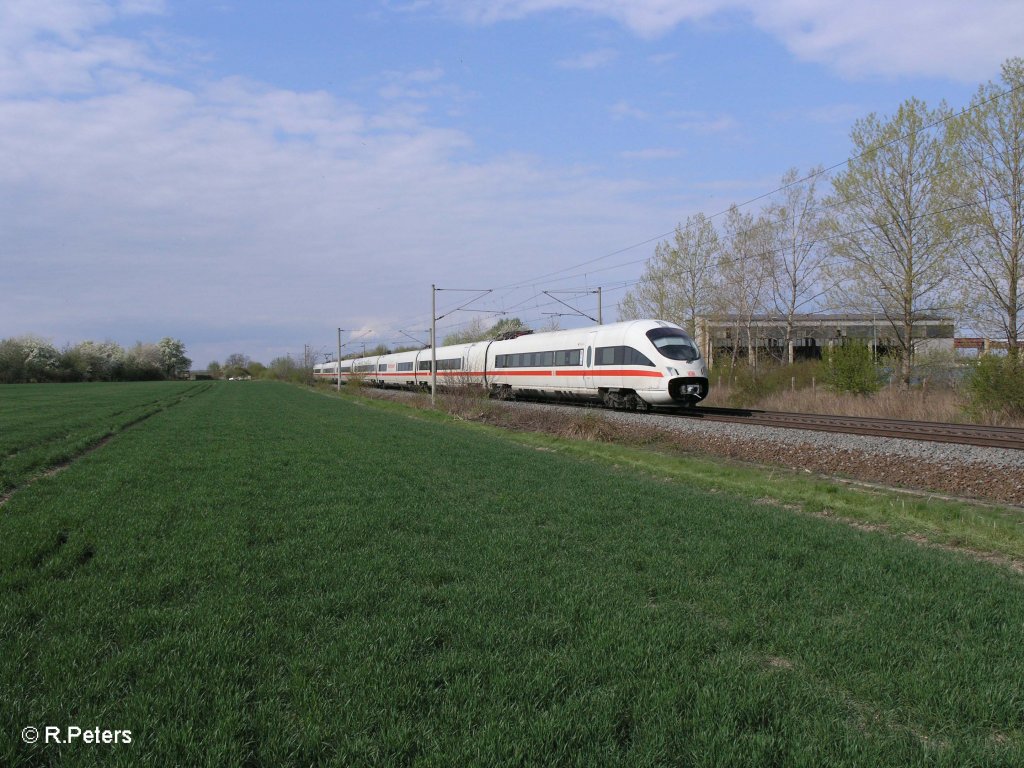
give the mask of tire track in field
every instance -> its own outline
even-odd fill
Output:
[[[17,493],[31,486],[42,479],[56,475],[80,459],[100,449],[115,438],[131,428],[158,414],[166,411],[183,402],[209,390],[212,384],[193,388],[171,399],[154,401],[153,409],[117,427],[74,454],[47,467],[23,483],[12,488],[0,495],[0,509]],[[118,413],[123,413],[129,409],[124,409]]]
[[[27,448],[36,449],[53,445],[61,442],[69,437],[69,433],[66,428],[54,428],[57,430],[50,434],[42,437],[37,441],[28,446],[15,445],[1,456],[0,459],[8,458],[16,456]],[[102,414],[104,418],[113,419],[133,411],[143,411],[148,415],[154,411],[145,411],[156,407],[163,407],[164,401],[160,399],[137,404]],[[135,424],[140,419],[136,419],[127,422],[117,429],[121,429]],[[172,405],[178,401],[174,400],[168,403]]]

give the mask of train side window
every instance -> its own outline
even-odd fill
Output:
[[[654,367],[654,363],[637,349],[630,347],[625,347],[625,362],[628,364]]]
[[[550,351],[540,353],[540,365],[544,367],[549,367],[554,365],[554,353]]]
[[[561,366],[581,366],[582,350],[565,350],[554,352],[554,364]]]
[[[634,348],[626,346],[596,348],[595,365],[637,365],[654,367],[653,363],[644,355]]]
[[[591,347],[587,346],[586,357],[586,367],[590,368],[591,364]]]

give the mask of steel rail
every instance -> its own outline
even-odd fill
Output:
[[[673,415],[704,420],[781,428],[803,429],[873,436],[908,439],[1024,450],[1024,428],[1004,427],[861,417],[765,411],[749,409],[702,407],[673,410]]]

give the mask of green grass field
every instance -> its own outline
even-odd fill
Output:
[[[0,496],[9,491],[39,471],[71,458],[103,439],[185,398],[201,392],[211,385],[181,382],[134,383],[55,384],[44,386],[5,386],[0,389]]]
[[[165,408],[69,466],[16,492],[0,511],[0,765],[267,765],[1024,765],[1024,579],[1010,570],[817,518],[721,490],[716,493],[605,461],[540,448],[494,434],[269,382],[212,385]],[[129,745],[24,745],[23,727],[130,729]]]

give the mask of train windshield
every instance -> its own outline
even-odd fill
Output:
[[[692,362],[700,358],[699,350],[693,341],[684,331],[674,328],[656,328],[647,332],[647,336],[663,356],[671,359]]]

